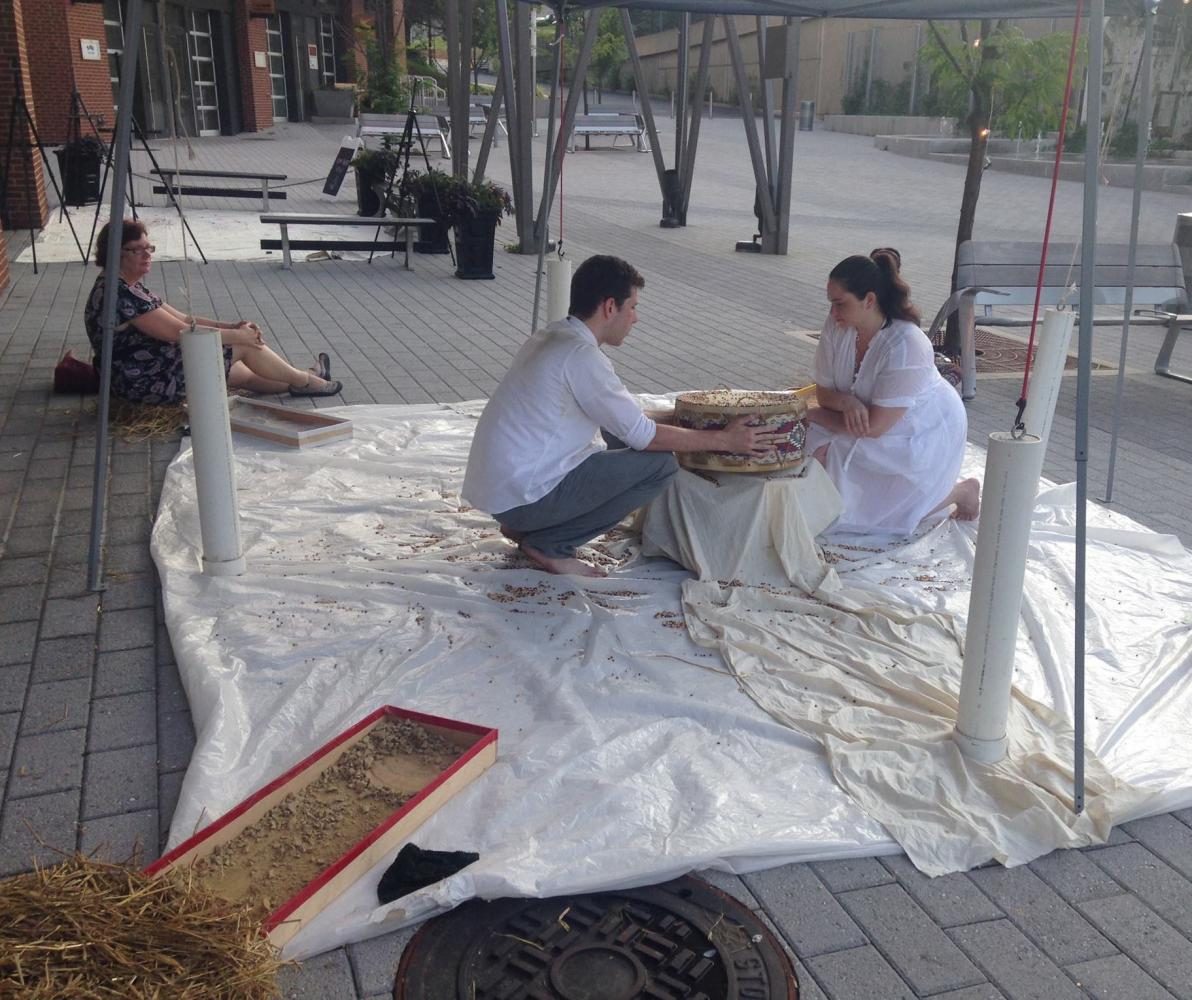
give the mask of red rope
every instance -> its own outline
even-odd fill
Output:
[[[1029,335],[1021,396],[1018,402],[1019,412],[1019,423],[1026,404],[1031,365],[1034,354],[1034,344],[1046,264],[1060,168],[1064,144],[1070,101],[1083,4],[1077,4],[1060,122],[1059,126],[1048,207],[1044,231],[1034,304]],[[1100,80],[1089,84],[1099,86]],[[1097,141],[1094,136],[1088,141]]]

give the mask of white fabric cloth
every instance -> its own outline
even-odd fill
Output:
[[[624,386],[591,331],[582,321],[570,316],[533,334],[520,350],[481,415],[470,449],[462,496],[480,510],[496,514],[533,502],[546,495],[570,472],[592,454],[606,448],[600,432],[606,430],[637,450],[643,450],[654,439],[655,425]]]
[[[936,371],[933,348],[923,331],[909,321],[893,320],[874,336],[858,370],[854,370],[857,332],[854,327],[838,328],[829,317],[822,332],[815,357],[816,384],[840,392],[850,392],[867,405],[907,409],[905,415],[881,437],[862,438],[810,424],[806,449],[812,454],[827,442],[827,472],[843,498],[843,511],[833,530],[908,535],[918,523],[947,497],[958,478],[967,436],[967,416],[957,392]]]
[[[842,507],[839,495],[819,462],[809,459],[799,467],[773,473],[696,473],[682,469],[663,493],[646,507],[641,526],[643,556],[664,555],[691,571],[702,581],[745,581],[751,584],[795,585],[808,593],[834,590],[838,585],[835,573],[824,560],[814,537],[835,521]]]

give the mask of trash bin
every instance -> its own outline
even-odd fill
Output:
[[[800,111],[798,128],[802,131],[813,131],[815,112],[815,102],[811,100],[805,100],[800,102]]]

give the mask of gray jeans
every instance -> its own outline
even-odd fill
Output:
[[[605,435],[610,449],[591,456],[570,472],[553,490],[537,501],[494,515],[504,529],[521,536],[522,541],[551,558],[573,558],[577,547],[609,530],[631,512],[649,502],[663,490],[679,469],[677,462],[670,452],[635,451],[610,435]]]

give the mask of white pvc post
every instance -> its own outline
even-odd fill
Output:
[[[1006,730],[1026,562],[1036,494],[1043,461],[1043,441],[1031,434],[1017,440],[1006,431],[990,434],[967,627],[958,714],[953,737],[964,756],[990,764],[1004,758],[1007,745]]]
[[[227,398],[221,333],[217,330],[196,329],[183,332],[181,341],[201,532],[203,569],[206,574],[214,576],[240,575],[246,566],[241,542],[234,461]]]
[[[1023,421],[1027,433],[1040,438],[1045,452],[1056,407],[1075,318],[1074,312],[1048,309],[1037,339],[1028,387],[1027,402],[1023,415]]]
[[[546,262],[548,282],[547,313],[546,319],[549,324],[566,318],[569,308],[572,267],[569,259],[555,257]]]

